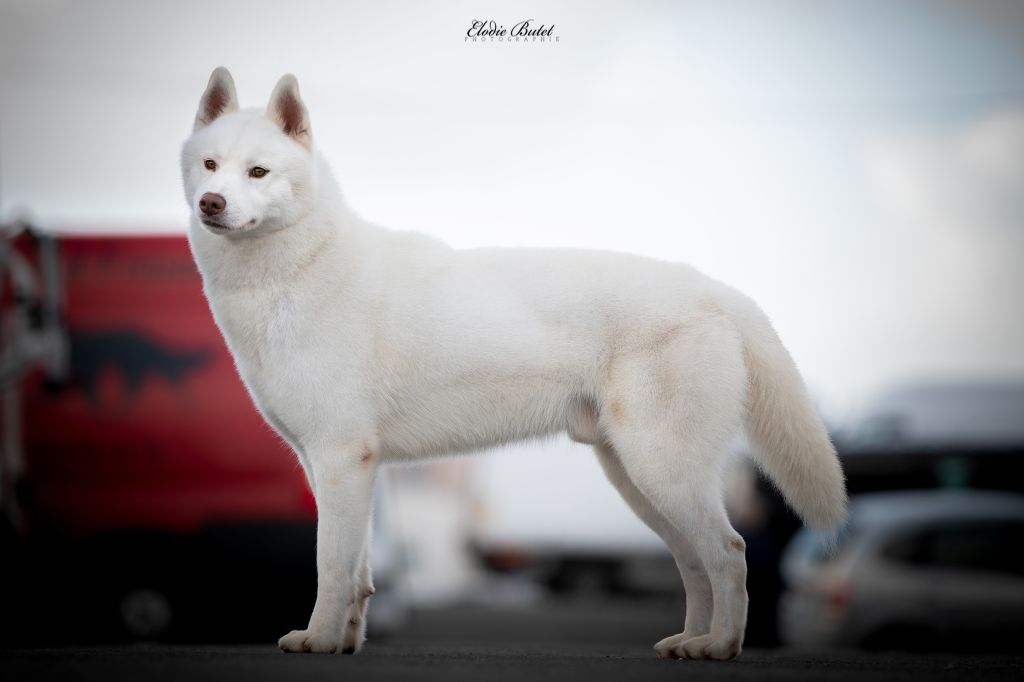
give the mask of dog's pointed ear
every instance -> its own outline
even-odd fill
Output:
[[[266,112],[266,116],[277,124],[285,134],[291,137],[308,149],[311,147],[311,137],[309,117],[307,110],[300,97],[297,79],[291,74],[286,74],[278,82],[271,95]]]
[[[207,87],[201,98],[194,125],[194,131],[210,124],[223,114],[238,111],[239,107],[233,79],[227,69],[223,67],[217,67],[211,74]]]

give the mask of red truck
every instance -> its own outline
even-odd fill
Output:
[[[200,279],[184,236],[46,236],[8,226],[0,261],[0,386],[3,390],[2,484],[6,589],[22,609],[17,618],[36,618],[48,602],[77,604],[78,617],[60,615],[72,637],[113,627],[134,637],[163,637],[178,630],[194,637],[197,624],[216,631],[217,614],[242,613],[248,626],[275,611],[274,630],[249,630],[255,636],[278,636],[281,629],[301,626],[315,594],[315,504],[297,460],[283,441],[266,426],[249,399],[203,297]],[[250,591],[259,589],[262,602],[256,614]]]

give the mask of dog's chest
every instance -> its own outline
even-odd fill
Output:
[[[310,316],[302,312],[308,306],[297,296],[282,292],[259,292],[227,295],[214,298],[214,312],[244,381],[252,392],[263,402],[273,401],[276,394],[293,394],[279,397],[295,397],[294,393],[301,390],[303,383],[291,379],[303,375],[302,365],[309,356],[309,350],[318,345],[320,331],[311,323]]]

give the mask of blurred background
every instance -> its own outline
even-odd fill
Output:
[[[1024,624],[1024,103],[1024,5],[1013,1],[865,3],[761,2],[479,2],[273,3],[232,1],[155,3],[0,1],[0,411],[3,623],[8,641],[268,641],[305,623],[315,595],[315,506],[297,462],[253,409],[206,307],[184,237],[187,221],[177,159],[211,69],[220,64],[232,70],[243,105],[262,106],[282,73],[298,75],[317,146],[332,164],[351,206],[373,222],[428,232],[459,247],[491,245],[616,249],[690,263],[752,295],[768,313],[795,358],[836,439],[854,498],[851,524],[831,556],[806,534],[737,446],[728,494],[733,522],[748,542],[749,644],[960,650],[1006,648]],[[371,629],[377,635],[475,638],[656,639],[681,630],[684,596],[670,555],[617,497],[588,449],[561,439],[383,473],[378,482]],[[466,35],[474,19],[554,25],[545,42],[474,41]]]

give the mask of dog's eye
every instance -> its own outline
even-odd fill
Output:
[[[217,163],[211,159],[207,159],[204,161],[204,165],[207,170],[214,171],[217,169]]]
[[[268,170],[261,167],[257,166],[249,169],[249,176],[255,178],[261,178],[265,176],[268,172]]]

